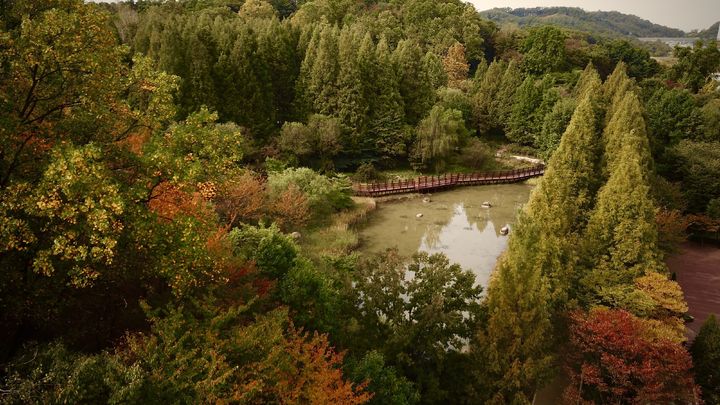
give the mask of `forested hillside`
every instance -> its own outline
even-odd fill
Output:
[[[681,30],[660,25],[633,15],[625,14],[615,11],[586,11],[580,8],[568,7],[539,7],[537,8],[499,8],[483,11],[479,13],[484,17],[499,24],[510,23],[517,24],[522,27],[528,27],[548,24],[575,30],[590,32],[597,34],[615,37],[684,37],[686,33]]]
[[[720,396],[713,366],[720,358],[717,322],[712,317],[690,351],[683,331],[688,305],[663,260],[689,236],[717,241],[720,228],[720,88],[710,75],[720,69],[720,52],[714,41],[674,51],[679,63],[670,68],[658,65],[647,52],[622,39],[602,39],[552,26],[502,30],[460,0],[347,1],[220,0],[154,1],[98,5],[77,0],[13,0],[0,2],[0,328],[0,404],[50,403],[527,404],[561,374],[566,403],[698,403],[701,396],[711,403]],[[475,275],[441,254],[400,257],[395,249],[373,256],[360,253],[352,230],[373,207],[352,197],[351,182],[379,180],[392,168],[426,174],[495,169],[498,144],[546,159],[546,171],[520,215],[487,289],[477,285]]]

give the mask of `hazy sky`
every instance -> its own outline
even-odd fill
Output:
[[[595,11],[599,10],[608,11],[614,10],[629,14],[633,14],[659,24],[688,31],[694,29],[705,29],[720,20],[720,0],[578,0],[574,1],[558,0],[469,0],[479,11],[497,7],[513,7],[570,6],[583,8],[589,11]]]

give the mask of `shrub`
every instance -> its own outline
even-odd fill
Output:
[[[472,138],[468,143],[466,147],[462,149],[461,153],[458,160],[463,166],[474,169],[486,169],[494,163],[494,155],[491,148],[486,144],[476,138]]]
[[[378,171],[372,163],[366,162],[359,166],[352,178],[356,181],[361,182],[367,182],[383,180],[385,177],[382,173]]]
[[[244,225],[230,232],[228,236],[234,247],[234,253],[241,258],[255,261],[260,271],[274,278],[282,278],[295,264],[298,253],[298,247],[289,236],[283,234],[275,224],[269,227],[256,227]]]
[[[276,198],[291,187],[293,185],[303,192],[307,198],[310,209],[313,215],[318,216],[343,209],[351,207],[353,203],[350,197],[350,184],[345,178],[331,178],[321,175],[309,168],[289,168],[280,172],[270,173],[268,180],[268,187],[272,198]]]

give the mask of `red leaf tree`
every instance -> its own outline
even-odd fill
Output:
[[[564,395],[566,403],[648,404],[653,403],[701,403],[698,389],[690,372],[692,365],[691,357],[682,345],[666,339],[653,338],[653,334],[642,320],[623,310],[596,308],[587,313],[579,312],[571,313],[571,328],[570,347],[566,369],[571,382]]]

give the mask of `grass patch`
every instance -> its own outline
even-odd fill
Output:
[[[324,222],[306,230],[300,241],[303,250],[313,261],[320,261],[324,257],[338,257],[350,254],[359,246],[359,235],[356,228],[366,220],[368,213],[375,209],[375,201],[370,198],[362,198],[354,197],[354,206],[350,208],[331,215]]]

